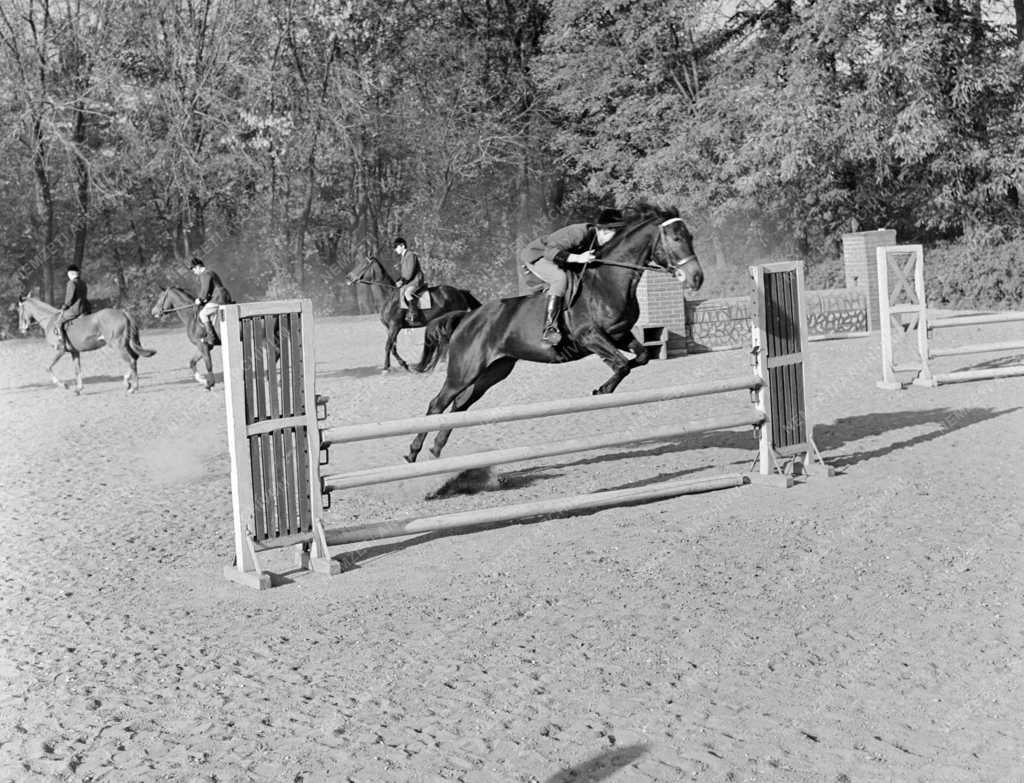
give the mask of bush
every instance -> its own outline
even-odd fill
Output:
[[[1024,309],[1024,238],[990,246],[965,242],[947,243],[933,247],[925,252],[925,278],[927,299],[930,306],[972,309]]]

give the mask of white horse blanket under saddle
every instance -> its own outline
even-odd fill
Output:
[[[431,300],[430,293],[428,288],[424,288],[415,298],[416,305],[419,309],[424,310],[431,308]],[[407,303],[404,297],[400,297],[400,306],[403,310],[407,307]]]

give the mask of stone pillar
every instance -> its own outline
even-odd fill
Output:
[[[845,270],[845,284],[848,289],[860,288],[866,293],[868,301],[868,331],[877,331],[880,327],[876,253],[877,247],[897,244],[896,230],[880,229],[878,230],[843,234],[842,239]]]
[[[669,356],[686,354],[688,347],[688,336],[686,318],[686,303],[683,285],[672,276],[663,273],[647,272],[642,276],[636,291],[640,312],[636,327],[640,328],[650,325],[664,326],[667,330],[667,351]]]

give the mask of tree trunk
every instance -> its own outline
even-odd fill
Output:
[[[77,104],[75,114],[75,126],[72,138],[76,155],[75,164],[77,179],[77,190],[78,212],[74,226],[74,244],[73,263],[79,266],[83,266],[88,230],[89,200],[90,194],[90,176],[87,162],[84,155],[84,145],[86,133],[86,116],[82,106]]]
[[[33,166],[37,187],[37,210],[43,229],[41,261],[42,281],[41,296],[50,302],[54,302],[54,272],[53,265],[56,252],[55,221],[55,209],[51,185],[45,163],[47,148],[43,135],[40,121],[37,119],[33,126]]]
[[[1014,9],[1017,41],[1019,42],[1024,41],[1024,0],[1014,0]]]

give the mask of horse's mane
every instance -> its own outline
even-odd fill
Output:
[[[607,244],[597,250],[596,257],[601,258],[605,257],[627,238],[656,220],[660,222],[674,218],[680,217],[678,208],[674,207],[665,208],[642,201],[628,205],[622,211],[625,224]]]

